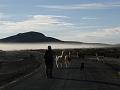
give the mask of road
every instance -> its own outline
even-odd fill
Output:
[[[77,59],[77,58],[72,60],[70,65],[69,68],[65,69],[64,67],[62,70],[60,70],[55,67],[54,68],[53,73],[54,75],[52,79],[47,79],[44,72],[42,72],[42,74],[40,69],[37,73],[30,77],[26,79],[21,81],[14,86],[9,88],[8,90],[120,90],[120,80],[119,76],[118,76],[116,71],[115,71],[109,66],[104,63],[98,62],[94,60],[90,60],[86,59],[87,60]],[[81,71],[80,68],[81,62],[83,62],[85,63],[85,67],[84,70]]]

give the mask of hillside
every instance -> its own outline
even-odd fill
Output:
[[[14,42],[18,43],[19,42],[23,43],[26,42],[27,43],[28,42],[32,42],[30,43],[35,42],[63,42],[61,40],[54,38],[45,36],[44,34],[37,32],[36,32],[30,31],[32,32],[20,33],[16,35],[11,36],[6,38],[0,39],[0,42]]]

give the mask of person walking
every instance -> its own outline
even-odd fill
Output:
[[[51,46],[48,46],[48,51],[47,49],[44,56],[46,68],[46,72],[47,78],[52,78],[52,74],[53,68],[54,57],[53,50],[52,51]]]

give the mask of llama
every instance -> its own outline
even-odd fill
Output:
[[[71,59],[71,54],[70,51],[68,55],[65,55],[65,61],[66,69],[70,63]]]
[[[56,56],[56,57],[55,61],[56,59],[56,64],[57,68],[61,67],[62,69],[64,62],[65,56],[64,55],[64,51],[62,51],[62,54],[60,56]]]
[[[105,56],[98,56],[97,52],[96,54],[97,62],[103,62],[104,64],[104,59],[103,61],[104,57]]]

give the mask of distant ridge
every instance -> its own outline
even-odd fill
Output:
[[[0,38],[0,42],[11,42],[11,43],[13,42],[20,43],[18,42],[23,43],[27,43],[40,42],[63,42],[61,40],[54,38],[45,36],[44,34],[38,32],[30,31],[31,32],[19,33],[19,34],[8,37],[1,39]]]
[[[102,45],[108,45],[110,44],[96,43],[87,43],[75,41],[63,41],[52,37],[48,37],[43,34],[39,32],[29,31],[31,32],[19,33],[15,35],[11,36],[1,39],[0,38],[0,43],[41,43],[46,42],[44,43],[51,42],[61,43],[74,44],[87,44],[91,45],[89,44]]]

